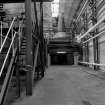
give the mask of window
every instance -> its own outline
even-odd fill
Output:
[[[51,7],[52,9],[52,17],[57,17],[59,12],[59,0],[54,0],[52,3]]]

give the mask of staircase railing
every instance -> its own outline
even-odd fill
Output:
[[[25,37],[22,34],[22,24],[20,23],[18,27],[19,27],[18,30],[18,32],[14,30],[14,26],[15,20],[18,18],[14,17],[11,23],[6,35],[4,37],[3,34],[3,30],[2,32],[3,26],[3,22],[1,22],[1,43],[0,50],[0,54],[2,54],[3,50],[7,44],[9,38],[10,36],[10,41],[11,41],[9,45],[8,50],[6,53],[2,66],[0,72],[0,79],[2,75],[5,69],[4,69],[8,61],[9,55],[13,54],[12,55],[12,56],[10,60],[10,62],[7,68],[6,69],[6,75],[3,82],[0,94],[0,105],[4,105],[8,91],[9,85],[12,77],[13,71],[14,73],[15,65],[13,65],[17,63],[18,60],[16,59],[20,58],[16,55],[20,54],[21,50],[22,37],[23,38]],[[40,40],[34,36],[35,41],[38,42],[34,47],[36,49],[32,52],[34,53],[33,59],[34,57],[33,62],[33,67],[31,67],[33,71],[32,70],[33,74],[33,80],[35,77],[35,72],[37,71],[35,71],[37,64],[38,59],[39,47]],[[30,68],[29,65],[22,65],[23,68],[25,69],[22,69],[27,71],[26,69],[28,68],[26,67]],[[20,68],[22,66],[17,64]]]
[[[9,34],[13,26],[14,22],[16,18],[17,17],[14,17],[12,22],[11,23],[11,24],[8,31],[6,36],[2,44],[0,50],[0,54],[5,44]]]
[[[14,29],[13,31],[13,26],[16,19],[16,17],[14,17],[9,28],[7,33],[3,41],[2,38],[2,21],[1,24],[1,39],[2,41],[0,50],[0,54],[2,54],[3,49],[5,46],[11,30],[12,35],[11,38],[12,36],[10,44],[8,48],[8,51],[7,52],[0,71],[0,76],[1,78],[4,68],[6,65],[9,55],[9,54],[13,54],[12,55],[9,65],[7,69],[6,75],[3,83],[2,86],[0,94],[0,105],[4,105],[6,97],[8,90],[9,84],[11,80],[11,79],[15,66],[13,65],[16,61],[16,57],[17,51],[19,47],[20,35],[21,30],[20,29],[21,26],[19,26],[19,30],[17,33]]]
[[[1,44],[0,42],[0,48],[1,48],[3,41],[3,40],[5,37],[3,34],[3,24],[7,22],[0,21],[0,40]],[[7,39],[10,39],[8,36]]]
[[[4,61],[0,72],[0,76],[1,76],[5,65],[8,57],[11,49],[14,43],[14,41],[16,37],[17,32],[15,32],[13,37],[12,40],[11,44],[10,45],[7,53]],[[13,47],[13,56],[15,56],[15,49]]]

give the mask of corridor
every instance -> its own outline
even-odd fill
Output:
[[[0,0],[0,105],[105,105],[105,0]]]
[[[94,71],[91,69],[85,67],[77,66],[50,66],[46,71],[45,77],[37,83],[36,82],[33,91],[33,95],[31,96],[26,97],[25,94],[21,94],[21,97],[12,104],[13,105],[105,105],[105,84],[104,73],[101,73],[101,71]]]

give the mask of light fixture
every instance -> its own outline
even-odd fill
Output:
[[[61,54],[65,54],[67,52],[65,51],[59,51],[56,53]]]

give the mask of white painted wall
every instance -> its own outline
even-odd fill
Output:
[[[105,64],[105,33],[102,34],[102,35],[98,37],[99,39],[99,59],[101,64]],[[93,47],[93,43],[92,39],[89,43],[89,62],[92,63],[94,62],[94,51]],[[98,22],[104,15],[105,17],[105,4],[97,13],[97,18]],[[98,28],[98,33],[103,32],[101,31],[105,30],[105,23],[104,22],[100,24]],[[89,30],[92,26],[91,21],[89,21],[88,24],[88,25]],[[97,0],[97,8],[99,5],[102,1],[103,0]],[[105,68],[104,67],[100,67],[100,69],[105,70]],[[90,67],[92,67],[91,65]]]
[[[100,63],[105,64],[105,33],[101,34],[101,36],[99,38],[99,44],[100,58]],[[97,14],[97,18],[98,22],[101,18],[103,18],[104,15],[105,17],[105,5],[102,7],[101,8],[98,12]],[[105,23],[104,22],[100,25],[99,26],[98,31],[99,33],[104,30],[105,30]],[[100,1],[97,1],[97,7],[102,1],[103,0],[98,0]],[[100,67],[100,69],[105,70],[105,68],[104,67]]]

